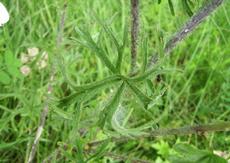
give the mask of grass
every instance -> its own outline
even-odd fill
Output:
[[[125,26],[129,26],[129,2],[124,0],[108,1],[101,0],[69,1],[63,41],[63,45],[59,50],[61,57],[55,56],[56,46],[57,29],[64,1],[44,0],[37,1],[15,0],[8,1],[2,0],[10,12],[11,17],[10,22],[0,29],[0,72],[4,72],[7,77],[0,76],[0,162],[24,162],[28,156],[39,121],[41,110],[43,109],[50,72],[54,62],[57,72],[52,97],[49,102],[50,110],[41,140],[36,153],[36,162],[41,162],[59,148],[61,155],[53,157],[54,162],[78,162],[90,157],[91,153],[81,154],[80,150],[91,148],[83,146],[89,142],[113,136],[124,135],[138,135],[157,128],[170,128],[193,124],[199,124],[230,120],[230,95],[229,90],[230,80],[230,49],[229,45],[230,39],[230,12],[227,8],[230,4],[227,0],[216,12],[203,23],[198,28],[190,37],[183,41],[163,63],[160,67],[170,70],[160,76],[160,82],[153,76],[146,82],[141,82],[133,87],[126,86],[122,92],[121,103],[114,102],[113,106],[119,106],[119,111],[117,111],[111,125],[117,127],[117,131],[109,130],[108,122],[103,131],[99,128],[97,123],[103,108],[109,105],[109,100],[118,98],[115,94],[122,83],[117,82],[113,85],[89,88],[92,90],[78,96],[74,94],[83,85],[102,80],[113,74],[105,65],[107,61],[102,62],[96,55],[97,51],[86,48],[74,40],[85,41],[76,29],[83,29],[89,32],[94,40],[102,47],[112,64],[116,63],[117,57],[116,47],[110,37],[103,30],[95,15],[104,23],[110,27],[119,45],[123,44]],[[157,159],[168,160],[173,145],[178,142],[185,142],[192,144],[201,149],[212,150],[230,151],[230,142],[229,131],[204,135],[198,135],[149,139],[142,139],[121,144],[110,142],[101,147],[101,151],[105,150],[114,154],[127,156],[131,158],[135,157],[152,161]],[[143,59],[146,48],[149,55],[155,52],[161,52],[164,44],[189,18],[181,9],[181,4],[175,4],[175,16],[171,15],[167,2],[158,5],[155,1],[147,0],[141,3],[141,24],[140,45],[147,38],[147,45],[143,45],[139,52],[137,66],[140,70],[143,65]],[[40,49],[40,56],[43,50],[49,53],[49,64],[45,69],[39,70],[36,65],[36,60],[28,64],[33,71],[27,76],[23,76],[19,70],[22,65],[20,61],[20,55],[32,46]],[[127,76],[130,68],[130,40],[128,39],[123,51],[123,61],[121,65],[121,74]],[[116,162],[112,154],[102,157],[98,155],[90,162]],[[146,110],[141,102],[148,101],[146,95],[152,99],[154,104]],[[75,90],[71,87],[71,83],[79,86]],[[84,100],[83,104],[76,103],[80,99]],[[194,10],[203,4],[199,1],[197,6]],[[68,99],[60,104],[60,100]],[[69,94],[73,97],[68,101]],[[142,90],[142,95],[138,90]]]

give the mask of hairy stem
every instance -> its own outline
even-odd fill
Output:
[[[188,126],[179,128],[165,129],[161,129],[155,130],[146,134],[135,137],[122,137],[118,138],[116,137],[93,142],[86,144],[88,150],[84,151],[87,153],[88,152],[93,152],[94,147],[95,147],[109,141],[111,142],[122,143],[130,140],[134,140],[146,138],[161,137],[171,136],[176,135],[180,136],[182,135],[201,134],[203,134],[209,132],[225,131],[229,131],[230,129],[230,121],[226,121],[226,122],[215,123],[211,124],[198,125],[194,126]],[[68,145],[66,144],[63,146],[58,148],[50,155],[45,159],[44,158],[43,163],[49,162],[51,160],[56,156],[61,154],[61,149],[64,148],[66,149]],[[114,153],[105,153],[104,156],[109,156],[118,159],[122,160],[126,160],[129,158],[128,157],[117,155],[112,154]],[[148,161],[138,159],[134,159],[133,162],[145,162],[147,163]]]
[[[214,11],[223,3],[223,0],[211,0],[211,2],[206,4],[203,8],[202,8],[193,16],[188,21],[179,31],[175,33],[172,37],[166,44],[165,49],[164,47],[164,52],[166,55],[171,53],[171,52],[177,45],[180,42],[187,36],[194,31],[195,28],[201,23]],[[156,58],[157,54],[153,54],[149,61],[149,65],[147,66],[151,67],[157,62],[158,58]]]
[[[208,16],[217,8],[218,8],[223,1],[224,0],[213,0],[205,6],[199,11],[186,23],[184,27],[180,30],[168,41],[164,50],[166,54],[168,54],[175,48],[178,43],[182,40],[198,26],[204,19]]]
[[[131,74],[134,73],[135,69],[137,66],[137,58],[138,44],[138,40],[139,24],[139,0],[131,0]]]
[[[53,83],[55,79],[56,70],[54,62],[51,67],[51,71],[50,73],[48,85],[47,91],[46,100],[44,104],[44,107],[40,116],[40,122],[38,128],[36,132],[35,138],[32,145],[27,162],[30,163],[32,163],[35,156],[36,150],[44,128],[46,120],[49,110],[49,104],[51,100],[51,95],[53,91]],[[62,42],[63,32],[65,21],[66,10],[67,6],[67,2],[65,2],[62,15],[61,16],[61,22],[60,20],[59,26],[57,38],[56,42],[57,48],[57,49],[61,46]],[[58,54],[58,51],[57,52]]]
[[[157,137],[162,137],[176,135],[182,136],[181,135],[201,134],[208,132],[227,131],[229,131],[230,129],[230,121],[226,121],[228,122],[224,122],[212,124],[208,124],[192,126],[188,126],[179,128],[165,129],[161,129],[155,130],[147,134],[146,134],[132,138],[132,139],[129,137],[111,138],[110,140],[113,142],[123,142],[134,139],[148,138]],[[108,139],[104,139],[106,140],[97,141],[89,143],[89,146],[96,146],[106,141],[108,141]]]

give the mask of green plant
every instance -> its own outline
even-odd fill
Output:
[[[157,147],[161,156],[163,147],[168,148],[175,143],[179,134],[181,139],[202,148],[226,147],[229,143],[225,133],[209,135],[206,140],[202,135],[206,132],[229,129],[229,113],[226,109],[228,102],[227,82],[222,80],[225,73],[228,61],[221,63],[221,59],[229,52],[228,44],[228,24],[224,23],[229,19],[223,8],[193,33],[192,37],[186,38],[210,13],[216,9],[222,1],[214,0],[212,4],[205,1],[141,1],[139,7],[141,15],[139,19],[139,28],[134,25],[134,40],[130,41],[129,26],[127,15],[129,15],[129,3],[123,0],[119,1],[82,1],[77,3],[70,1],[62,9],[64,1],[43,0],[39,3],[31,1],[20,2],[16,0],[7,2],[8,6],[13,6],[10,12],[19,18],[10,22],[9,27],[4,28],[0,51],[5,54],[0,56],[1,69],[0,73],[1,89],[0,95],[1,121],[0,129],[1,133],[1,161],[10,161],[17,162],[27,158],[30,163],[34,158],[37,162],[53,160],[57,162],[97,162],[109,160],[148,162],[157,159],[158,155],[154,149],[150,148],[149,142],[159,144],[155,137],[166,136],[164,142]],[[21,65],[17,63],[20,52],[34,45],[49,52],[50,66],[42,72],[36,71],[36,64],[31,63],[32,73],[26,77],[20,77],[22,74],[15,75]],[[7,69],[4,58],[8,51],[12,51],[12,55],[6,55],[14,58],[13,63],[14,71],[13,76]],[[216,123],[195,125],[179,128],[175,128],[184,124],[209,123],[215,119]],[[189,19],[185,26],[169,39],[168,36],[178,30],[186,19]],[[130,45],[132,41],[134,42],[135,57],[130,57],[132,49]],[[190,19],[181,11],[181,6],[189,16],[193,15]],[[168,5],[175,16],[171,15],[167,9]],[[171,54],[170,59],[164,54]],[[169,135],[177,135],[167,139]],[[182,135],[194,134],[188,137]],[[159,6],[155,2],[162,3]],[[201,10],[196,11],[202,5]],[[111,11],[106,8],[112,7]],[[180,41],[187,38],[185,42]],[[176,19],[180,16],[180,20]]]

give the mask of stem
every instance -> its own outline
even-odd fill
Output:
[[[134,140],[146,138],[161,137],[163,137],[175,135],[185,135],[198,134],[202,134],[208,132],[227,131],[229,131],[230,129],[230,121],[225,121],[227,122],[223,122],[212,124],[208,124],[192,126],[180,127],[182,128],[163,129],[155,130],[147,134],[142,135],[135,137],[121,137],[119,138],[115,137],[89,143],[87,145],[90,150],[87,152],[92,152],[93,148],[91,148],[102,144],[109,141],[112,142],[120,143],[129,141],[130,140]],[[43,163],[49,162],[49,161],[53,159],[54,155],[58,155],[61,154],[61,146],[59,147],[50,155],[45,159],[44,158]],[[122,160],[126,160],[129,158],[125,156],[116,155],[112,153],[105,153],[104,156],[109,156],[113,158]],[[138,159],[134,159],[131,161],[136,162],[134,161],[141,163],[148,163],[148,161]],[[65,148],[65,150],[68,146],[66,143],[62,148]]]
[[[194,16],[193,15],[189,21],[177,32],[172,37],[166,44],[164,51],[166,55],[171,53],[171,52],[177,45],[180,42],[189,34],[193,32],[196,27],[200,24],[214,11],[222,4],[223,0],[212,0],[212,1],[199,10]],[[152,55],[149,61],[149,65],[147,66],[151,67],[157,62],[158,58],[155,57],[158,55]]]
[[[137,65],[136,65],[137,60],[138,42],[139,23],[139,0],[131,0],[131,17],[132,15],[131,20],[131,74],[134,73],[135,69]]]
[[[184,27],[180,30],[168,41],[164,50],[166,54],[168,54],[175,48],[177,44],[181,41],[190,33],[208,16],[216,9],[220,6],[223,1],[224,0],[213,0],[205,6],[199,11],[186,23]]]
[[[53,83],[55,79],[56,70],[54,62],[51,66],[51,71],[49,79],[47,91],[46,100],[44,104],[44,107],[41,114],[40,119],[40,123],[38,128],[36,132],[36,135],[34,140],[30,151],[29,156],[27,163],[32,163],[35,156],[36,150],[44,128],[46,120],[49,110],[49,104],[51,100],[51,95],[53,91]],[[61,47],[62,41],[63,33],[65,21],[66,10],[67,6],[67,2],[65,2],[62,15],[61,16],[61,20],[59,26],[57,38],[56,44],[58,49],[59,49],[60,45]]]
[[[131,138],[129,137],[111,138],[111,142],[125,142],[129,140],[136,139],[146,138],[161,137],[176,135],[185,135],[198,134],[202,134],[208,132],[227,131],[229,131],[230,129],[230,121],[226,121],[226,122],[217,123],[213,124],[208,124],[192,126],[188,126],[179,128],[165,129],[161,129],[155,130],[147,134]],[[108,141],[108,139],[106,139],[104,140],[92,142],[87,145],[91,146],[96,146],[106,141]]]

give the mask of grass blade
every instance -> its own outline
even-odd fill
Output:
[[[168,0],[169,7],[172,15],[175,16],[174,7],[172,1],[173,0]]]
[[[188,15],[189,16],[191,17],[193,14],[193,13],[189,5],[189,2],[186,0],[182,0],[182,4],[184,9]]]

